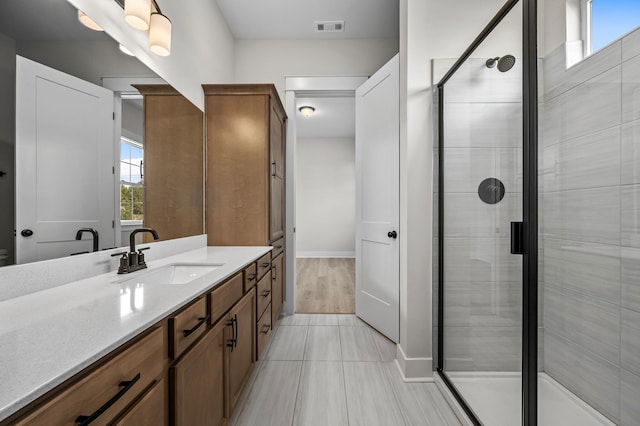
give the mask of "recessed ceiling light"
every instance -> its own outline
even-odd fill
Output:
[[[309,117],[315,112],[315,108],[311,106],[303,106],[299,108],[300,113],[305,117]]]

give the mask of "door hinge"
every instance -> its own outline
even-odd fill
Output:
[[[115,175],[115,166],[112,166],[112,174]]]
[[[114,230],[115,226],[115,220],[112,220],[112,227]]]
[[[115,112],[113,112],[112,115],[112,119],[115,120]]]
[[[524,222],[511,222],[511,254],[524,254]]]

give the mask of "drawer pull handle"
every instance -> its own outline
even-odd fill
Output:
[[[257,274],[251,274],[248,279],[249,281],[253,281],[256,280],[257,276]]]
[[[237,315],[234,315],[227,324],[227,326],[231,326],[232,328],[232,337],[229,341],[226,346],[231,348],[231,353],[237,345]]]
[[[194,332],[206,322],[210,317],[210,315],[209,314],[204,317],[200,317],[198,318],[198,322],[195,326],[190,329],[187,329],[183,330],[183,333],[184,337],[187,337]]]
[[[270,264],[270,262],[264,262],[266,263],[262,263],[262,267],[265,268],[267,268]]]
[[[263,328],[261,331],[262,334],[267,334],[271,326],[269,325],[271,324],[265,324],[264,323]]]
[[[261,295],[266,298],[267,297],[270,295],[271,291],[272,290],[264,290],[263,294]]]
[[[139,372],[132,380],[126,381],[122,381],[117,385],[123,388],[113,397],[102,406],[95,411],[95,412],[88,416],[81,415],[76,418],[75,422],[80,426],[87,426],[95,420],[106,411],[128,392],[142,376]]]
[[[277,245],[273,247],[276,249],[280,249],[284,247],[281,245]]]

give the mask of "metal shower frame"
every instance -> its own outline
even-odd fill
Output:
[[[478,417],[464,399],[450,380],[444,370],[444,192],[444,90],[447,82],[487,37],[519,2],[523,2],[522,25],[523,97],[522,101],[523,109],[523,237],[524,243],[522,277],[523,294],[522,301],[522,426],[537,426],[537,356],[538,340],[537,336],[538,318],[538,182],[537,178],[538,162],[538,78],[537,55],[537,0],[508,0],[437,84],[438,124],[438,302],[437,310],[438,334],[437,372],[463,409],[475,425],[482,425]]]

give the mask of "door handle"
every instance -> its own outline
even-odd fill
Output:
[[[387,236],[390,238],[395,239],[397,238],[397,233],[395,230],[393,231],[388,232]]]
[[[21,235],[24,237],[29,237],[33,235],[33,231],[30,229],[25,229],[21,231]]]

